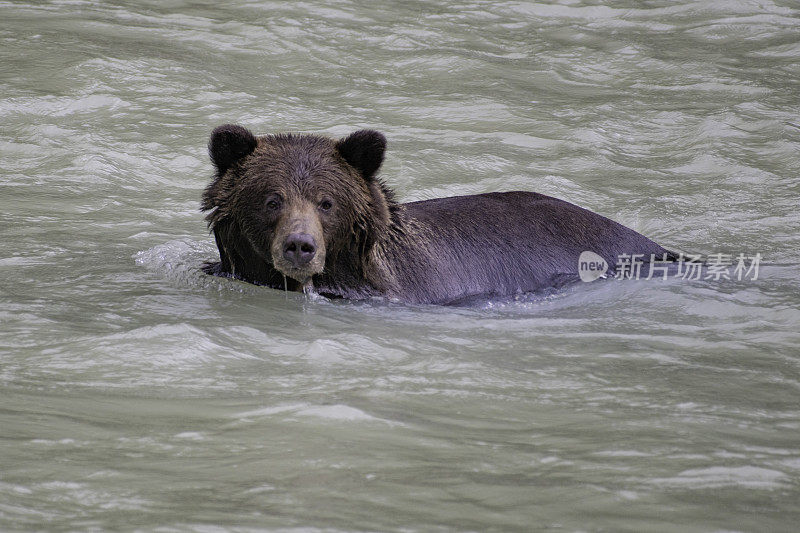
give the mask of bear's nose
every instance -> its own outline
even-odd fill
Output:
[[[315,254],[317,249],[314,238],[310,234],[297,233],[293,233],[288,235],[284,243],[283,252],[284,258],[291,262],[296,267],[304,266],[312,260]]]

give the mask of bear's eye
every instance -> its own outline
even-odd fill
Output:
[[[327,211],[331,209],[333,205],[331,201],[327,199],[320,201],[319,208],[324,211]]]
[[[277,196],[272,196],[267,199],[266,203],[266,207],[271,210],[277,210],[281,205],[281,198]]]

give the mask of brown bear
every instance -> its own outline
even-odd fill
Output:
[[[257,137],[239,125],[224,125],[214,129],[209,142],[210,157],[217,171],[203,195],[202,206],[219,250],[220,261],[205,264],[204,271],[279,289],[315,291],[328,297],[361,298],[381,296],[412,303],[454,303],[477,297],[507,296],[556,287],[578,280],[579,257],[583,251],[592,251],[614,266],[620,254],[643,254],[644,259],[674,255],[648,238],[603,216],[558,199],[531,192],[492,193],[399,203],[376,174],[384,158],[386,138],[377,131],[361,130],[339,140],[313,135],[280,134]]]

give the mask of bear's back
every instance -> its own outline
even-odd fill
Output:
[[[604,258],[609,265],[616,265],[620,254],[643,254],[645,262],[653,254],[660,258],[668,251],[644,236],[612,220],[565,201],[532,192],[514,191],[432,199],[402,204],[405,218],[411,228],[415,228],[417,244],[413,247],[400,247],[391,252],[397,266],[396,274],[401,298],[444,303],[480,295],[508,295],[559,286],[578,279],[579,258],[582,252],[591,251]]]

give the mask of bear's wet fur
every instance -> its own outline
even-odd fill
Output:
[[[476,297],[507,296],[561,286],[579,279],[578,258],[583,251],[593,251],[613,267],[621,254],[642,254],[645,262],[652,256],[674,260],[674,254],[644,236],[605,217],[556,198],[522,191],[451,197],[400,204],[376,174],[384,159],[386,140],[380,132],[362,129],[340,140],[314,135],[278,134],[257,137],[239,125],[224,125],[213,130],[208,149],[217,173],[203,195],[202,207],[219,249],[220,261],[206,264],[205,271],[279,289],[315,291],[328,297],[359,298],[382,296],[411,303],[453,303]]]

